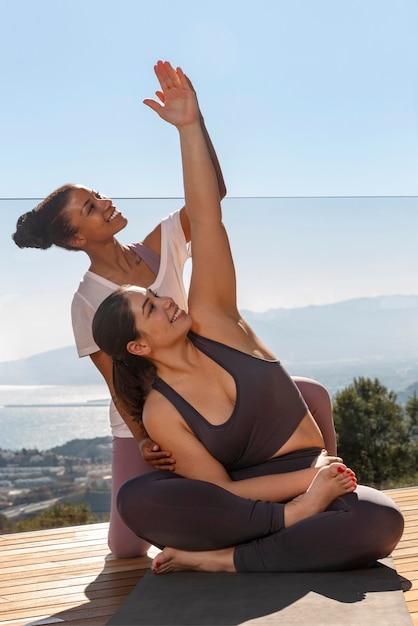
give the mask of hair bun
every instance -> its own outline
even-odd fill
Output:
[[[16,226],[16,231],[11,237],[19,248],[31,248],[46,249],[53,245],[49,238],[48,239],[42,231],[40,220],[39,212],[35,210],[32,210],[19,217]]]

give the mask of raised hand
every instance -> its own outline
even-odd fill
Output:
[[[154,68],[155,73],[161,86],[161,91],[156,91],[156,95],[160,102],[150,99],[144,99],[144,104],[151,108],[164,120],[179,128],[180,127],[192,124],[200,121],[200,113],[195,92],[190,81],[180,68],[174,69],[169,62],[158,61]]]

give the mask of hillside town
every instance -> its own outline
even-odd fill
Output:
[[[14,451],[0,449],[0,520],[4,519],[2,525],[7,530],[7,522],[12,523],[37,514],[59,502],[68,502],[76,504],[83,502],[87,504],[92,512],[101,520],[107,520],[110,508],[111,478],[111,437],[102,437],[90,440],[75,440],[51,450],[43,451],[25,449]]]

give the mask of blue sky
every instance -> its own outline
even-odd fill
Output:
[[[1,145],[0,158],[0,198],[42,197],[64,182],[80,182],[116,197],[178,197],[183,195],[177,134],[141,103],[158,88],[152,67],[160,57],[182,67],[192,80],[223,168],[229,196],[329,197],[318,212],[313,203],[299,208],[294,202],[224,204],[239,273],[242,306],[260,311],[279,306],[302,306],[382,293],[415,293],[416,260],[413,247],[417,206],[407,200],[382,209],[382,203],[348,204],[328,201],[333,196],[418,196],[418,36],[418,3],[414,0],[262,0],[160,1],[157,5],[139,0],[0,0],[0,68],[3,86],[0,104]],[[61,252],[19,251],[9,239],[18,215],[37,203],[0,201],[3,220],[0,253],[1,266],[11,268],[1,276],[1,362],[72,343],[67,305],[87,262],[82,256]],[[131,238],[142,238],[152,224],[178,202],[163,201],[148,214],[141,202],[141,219],[129,219],[135,230]]]
[[[177,136],[141,103],[144,97],[153,96],[157,84],[151,67],[161,57],[183,67],[195,84],[204,114],[223,165],[231,196],[305,195],[416,195],[418,155],[418,84],[418,3],[414,0],[307,0],[162,0],[157,3],[133,0],[0,0],[0,58],[2,78],[0,196],[43,196],[66,180],[85,182],[118,196],[182,195]]]

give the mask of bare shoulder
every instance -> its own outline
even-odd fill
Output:
[[[152,437],[158,434],[161,438],[162,434],[166,435],[168,431],[173,431],[186,426],[178,411],[168,399],[156,390],[151,390],[146,400],[143,411],[143,423],[148,433]]]
[[[145,237],[142,243],[152,250],[160,256],[161,256],[161,222]],[[184,206],[180,211],[180,221],[184,234],[186,241],[189,242],[190,240],[190,226],[187,214],[186,208]]]
[[[160,256],[161,252],[161,226],[159,223],[144,239],[142,243],[154,252]]]
[[[146,399],[143,410],[143,420],[149,421],[158,416],[159,409],[167,409],[171,405],[162,394],[152,388]]]
[[[201,335],[209,339],[219,342],[242,352],[264,359],[271,360],[275,360],[276,358],[272,351],[268,349],[251,327],[238,313],[232,312],[228,314],[211,311],[210,305],[203,310],[199,310],[196,316],[192,315],[193,320],[192,329],[196,334]]]

